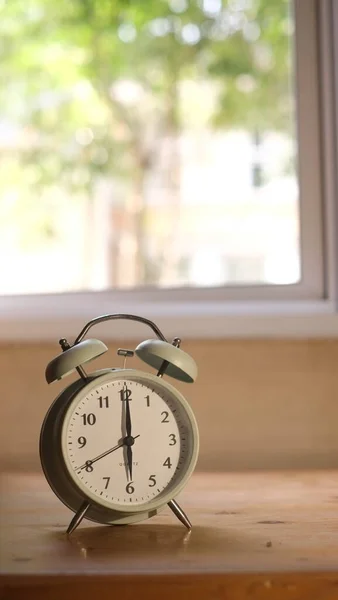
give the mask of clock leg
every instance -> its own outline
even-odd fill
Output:
[[[185,513],[178,504],[175,500],[171,500],[168,504],[169,508],[172,510],[175,515],[185,526],[189,531],[192,529],[192,525],[190,521]]]
[[[67,529],[67,535],[69,535],[75,530],[82,520],[90,507],[90,503],[86,501],[84,501],[72,519]]]

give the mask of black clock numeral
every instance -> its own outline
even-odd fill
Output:
[[[96,422],[96,416],[92,413],[87,414],[83,414],[82,417],[84,426],[85,425],[94,425]]]
[[[132,390],[125,386],[119,392],[121,401],[126,401],[131,400]]]
[[[177,442],[175,434],[170,434],[169,437],[171,441],[169,444],[171,446],[176,445]]]
[[[161,416],[164,415],[164,417],[161,422],[164,423],[169,423],[169,418],[168,420],[169,414],[167,411],[163,411],[162,413],[161,411]]]
[[[145,398],[147,402],[147,407],[150,407],[150,396],[148,395],[146,396],[145,397]]]
[[[77,441],[78,441],[79,447],[79,448],[83,448],[86,445],[87,441],[85,437],[84,436],[80,436]]]
[[[126,487],[126,492],[129,494],[133,494],[135,491],[135,489],[132,484],[134,482],[129,482]]]
[[[85,470],[88,474],[89,473],[93,472],[94,468],[93,470],[92,462],[89,460],[87,461],[86,462],[85,466]]]
[[[110,482],[110,477],[104,477],[101,479],[106,480],[105,487],[105,489],[107,489]]]
[[[104,397],[100,396],[98,398],[99,404],[99,408],[104,408],[102,407],[109,408],[109,400],[108,396]]]
[[[165,466],[170,469],[172,467],[172,463],[171,462],[170,457],[169,457],[164,461],[163,466]]]
[[[152,482],[150,483],[149,483],[149,487],[153,487],[157,484],[156,483],[155,475],[150,475],[149,478],[149,482]]]

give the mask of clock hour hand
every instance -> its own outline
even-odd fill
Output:
[[[131,446],[127,446],[127,459],[128,467],[129,471],[130,481],[132,481],[132,469],[133,457],[132,448]]]

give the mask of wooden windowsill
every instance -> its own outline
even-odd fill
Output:
[[[3,475],[1,479],[1,565],[0,598],[33,600],[108,599],[121,597],[125,600],[142,598],[168,600],[186,598],[200,599],[204,598],[237,600],[241,598],[279,600],[338,598],[338,472],[314,472],[227,474],[195,474],[178,500],[193,522],[193,530],[189,535],[168,509],[147,522],[125,527],[106,527],[84,522],[69,539],[64,533],[72,514],[56,498],[41,475]]]

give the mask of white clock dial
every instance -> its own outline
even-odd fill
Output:
[[[120,372],[86,387],[72,402],[67,412],[62,431],[62,446],[65,463],[70,476],[87,497],[104,506],[125,511],[141,510],[146,505],[158,503],[176,488],[194,465],[194,457],[197,452],[193,418],[180,399],[180,395],[169,386],[161,381],[143,374],[135,375],[135,371]],[[131,433],[128,437],[128,407],[130,418]]]

